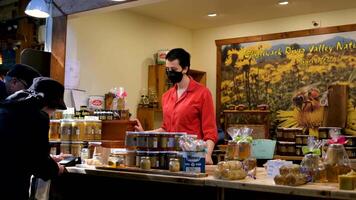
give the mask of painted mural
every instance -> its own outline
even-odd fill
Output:
[[[356,31],[349,32],[301,37],[248,43],[244,43],[225,45],[221,46],[221,80],[220,91],[221,97],[220,101],[222,110],[227,109],[232,106],[242,104],[246,105],[250,109],[254,109],[261,104],[268,104],[272,113],[272,121],[279,120],[284,127],[302,126],[307,127],[316,127],[321,125],[323,108],[323,101],[326,97],[326,92],[329,85],[337,82],[341,84],[346,84],[350,86],[349,116],[353,111],[356,119],[356,88],[354,84],[356,80]],[[294,120],[288,120],[293,116]],[[352,122],[348,123],[351,127]]]

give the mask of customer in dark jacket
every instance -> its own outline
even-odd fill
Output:
[[[4,81],[0,81],[0,100],[4,100],[8,96],[20,90],[26,89],[30,87],[32,84],[34,78],[38,77],[42,76],[41,75],[38,71],[31,67],[27,65],[21,64],[15,64],[8,72],[5,77]]]
[[[66,109],[63,99],[64,87],[58,82],[46,77],[39,77],[34,79],[32,86],[26,90],[19,91],[10,96],[4,101],[0,103],[0,130],[1,140],[0,151],[2,154],[1,168],[3,186],[0,187],[0,195],[4,197],[10,197],[10,199],[28,199],[28,195],[31,174],[44,180],[52,179],[62,173],[64,168],[58,164],[50,157],[49,152],[48,132],[49,128],[49,114],[55,111],[55,109]]]

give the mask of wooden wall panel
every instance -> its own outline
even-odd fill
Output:
[[[65,66],[66,48],[67,16],[60,16],[58,17],[54,17],[53,19],[52,46],[52,56],[51,61],[50,76],[61,83],[64,84],[65,72]]]

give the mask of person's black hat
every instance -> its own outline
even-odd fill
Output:
[[[41,75],[38,71],[31,67],[27,65],[21,64],[15,64],[8,72],[6,75],[7,76],[12,77],[23,80],[26,84],[26,88],[30,87],[32,85],[33,81],[34,78],[38,77],[42,76]]]
[[[33,78],[33,83],[28,90],[32,90],[39,93],[43,93],[44,95],[44,99],[45,103],[48,107],[63,110],[67,109],[67,108],[63,100],[64,90],[64,86],[60,83],[50,78],[46,77],[38,77],[34,79]]]

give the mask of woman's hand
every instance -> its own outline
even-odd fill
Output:
[[[134,125],[135,131],[139,131],[140,132],[144,131],[144,130],[139,120],[137,119],[135,119],[135,120],[137,124],[135,127]]]
[[[213,165],[213,161],[211,155],[207,154],[206,153],[205,160],[205,164],[208,165]]]

